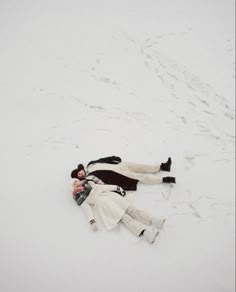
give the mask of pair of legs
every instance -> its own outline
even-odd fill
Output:
[[[165,221],[165,219],[161,218],[155,218],[150,215],[146,212],[135,207],[136,206],[130,205],[129,207],[124,214],[121,219],[121,221],[127,228],[129,230],[136,236],[138,236],[142,235],[144,231],[152,225],[156,228],[161,229]]]
[[[123,162],[118,165],[118,166],[123,175],[138,180],[142,183],[147,184],[158,184],[162,182],[162,178],[161,178],[154,174],[158,172],[161,170],[160,164],[150,165],[131,163]]]

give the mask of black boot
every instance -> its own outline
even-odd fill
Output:
[[[176,178],[174,177],[163,177],[162,181],[164,182],[162,183],[176,183]]]
[[[166,163],[161,163],[160,170],[165,171],[166,171],[170,172],[172,161],[170,157],[169,157]]]

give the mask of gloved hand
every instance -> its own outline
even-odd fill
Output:
[[[118,193],[122,196],[124,197],[126,194],[125,190],[124,190],[119,186],[117,186],[117,193]]]
[[[90,221],[91,227],[94,232],[97,231],[97,226],[95,220],[94,219]]]
[[[122,161],[120,157],[116,156],[112,156],[111,158],[116,161],[119,162],[121,162]]]

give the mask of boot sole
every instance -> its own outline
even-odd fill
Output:
[[[152,244],[155,242],[156,238],[159,234],[159,232],[158,230],[155,236],[152,241],[152,242],[149,243]]]

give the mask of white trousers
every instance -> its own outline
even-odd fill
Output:
[[[147,184],[158,184],[162,182],[162,179],[156,175],[154,174],[160,171],[160,166],[159,164],[151,165],[140,164],[132,163],[122,162],[116,166],[118,167],[120,173],[128,177],[138,180],[142,183]]]
[[[121,221],[127,228],[127,229],[131,231],[134,235],[139,236],[143,230],[147,229],[147,225],[151,225],[152,221],[152,216],[151,216],[146,212],[137,208],[132,205],[131,204],[122,217]]]

